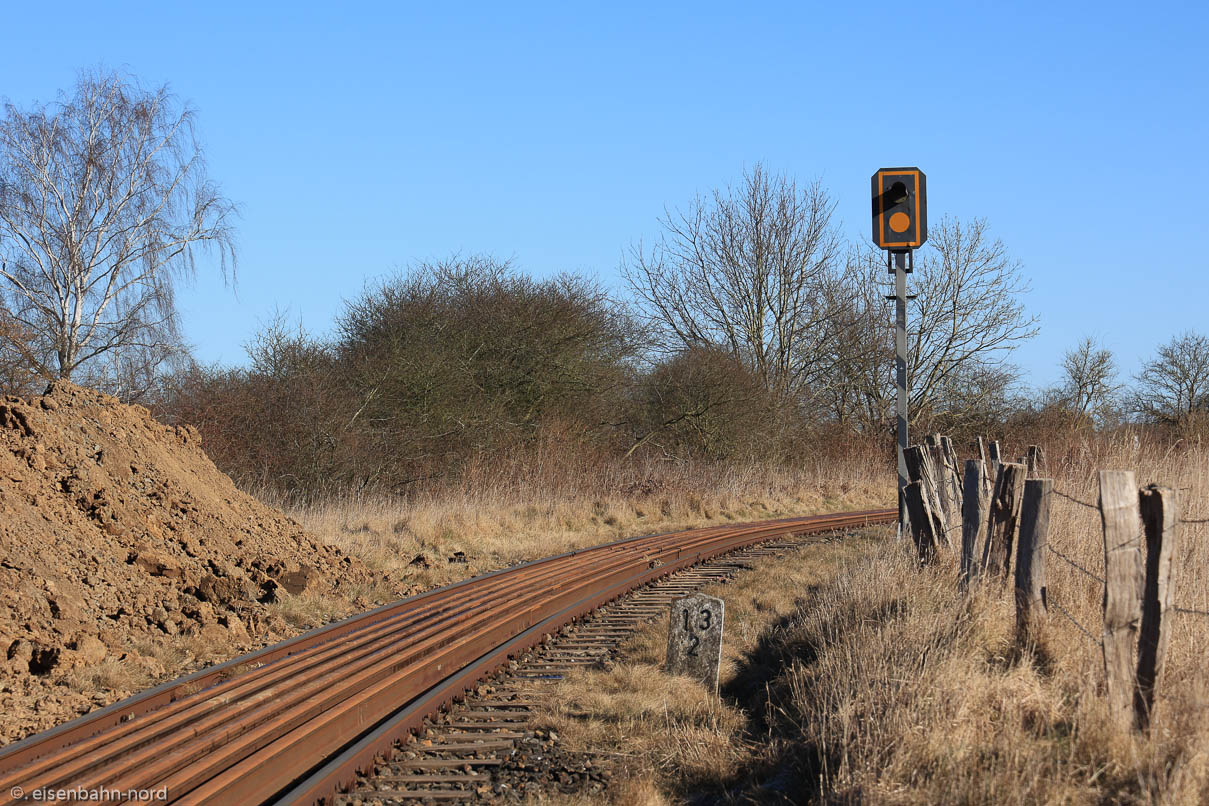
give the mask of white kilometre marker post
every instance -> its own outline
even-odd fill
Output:
[[[666,666],[668,673],[689,676],[702,681],[711,694],[717,695],[718,691],[725,604],[723,600],[703,594],[695,594],[672,602]]]

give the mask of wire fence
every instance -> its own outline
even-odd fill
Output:
[[[1074,626],[1097,646],[1102,648],[1103,644],[1102,640],[1098,639],[1072,615],[1050,596],[1047,596],[1047,605],[1053,606],[1057,611],[1068,619]]]
[[[1068,556],[1047,543],[1046,548],[1052,553],[1086,576],[1102,585],[1105,584],[1105,579],[1083,567]]]
[[[931,562],[954,530],[962,532],[960,589],[968,590],[972,581],[983,574],[1007,581],[1014,556],[1017,641],[1032,642],[1038,614],[1057,613],[1104,655],[1107,691],[1115,713],[1133,710],[1131,725],[1145,729],[1171,621],[1167,614],[1209,617],[1209,610],[1172,602],[1179,569],[1173,558],[1173,524],[1197,526],[1209,523],[1202,510],[1170,520],[1177,503],[1174,491],[1157,488],[1133,489],[1133,474],[1102,472],[1100,494],[1094,503],[1057,488],[1045,472],[1043,450],[1033,445],[1019,462],[1004,462],[997,442],[988,443],[991,474],[978,458],[966,463],[964,475],[948,438],[935,435],[905,451],[909,481],[901,492],[909,519],[916,520],[911,529],[922,563]],[[1047,532],[1053,516],[1044,497],[1051,495],[1100,515],[1105,546],[1101,565],[1079,540],[1050,543]],[[1094,587],[1089,591],[1067,581],[1057,595],[1044,567],[1050,554],[1075,571],[1074,578],[1088,580]],[[1103,622],[1093,621],[1083,592],[1103,595]],[[964,493],[977,491],[978,501],[966,500]],[[1133,661],[1127,658],[1131,641],[1136,652]],[[1156,591],[1164,591],[1162,601],[1155,602]],[[1148,503],[1137,494],[1155,496]],[[1136,696],[1120,696],[1132,688]],[[1132,517],[1138,530],[1127,525]]]
[[[1179,613],[1192,615],[1209,616],[1209,611],[1206,611],[1193,608],[1185,608],[1178,606],[1173,606],[1171,609]]]
[[[947,517],[937,518],[936,531],[938,539],[941,535],[951,543],[953,533],[964,533],[967,526],[964,522],[967,512],[961,511],[961,493],[965,492],[957,482],[961,479],[959,463],[954,461],[950,446],[939,445],[939,441],[931,450],[939,452],[933,455],[933,466],[937,471],[930,470],[926,472],[927,481],[930,481],[936,496],[935,500],[941,510],[947,510]],[[1048,554],[1058,558],[1082,578],[1090,581],[1109,599],[1105,566],[1099,566],[1099,573],[1077,559],[1078,551],[1069,546],[1051,544],[1047,539],[1042,539]],[[1043,597],[1043,607],[1051,609],[1060,615],[1096,647],[1104,650],[1104,640],[1096,636],[1102,626],[1090,628],[1063,606],[1063,602],[1069,603],[1064,596],[1054,597],[1053,586],[1048,586]],[[1100,500],[1088,501],[1060,489],[1049,487],[1049,492],[1081,508],[1101,513]],[[1179,604],[1170,604],[1165,610],[1183,615],[1209,616],[1209,610],[1199,608],[1183,607]],[[1144,553],[1146,544],[1145,529],[1141,529],[1122,546],[1139,546]],[[1209,517],[1178,517],[1175,523],[1199,526],[1209,522]],[[1029,463],[1025,465],[1029,472],[1025,479],[1035,479],[1041,475],[1040,466]],[[999,493],[999,484],[989,481],[983,488],[983,493],[990,493],[993,500]],[[1011,508],[1011,502],[1005,499],[990,501],[991,508]],[[983,560],[984,564],[989,555],[990,547],[985,545]],[[1001,472],[1002,463],[995,463],[996,472]],[[1018,497],[1013,506],[1019,508],[1020,502]],[[925,481],[922,473],[920,478],[912,481]],[[916,462],[920,462],[919,454],[915,455]],[[949,450],[948,458],[942,455]],[[970,526],[977,531],[981,527]],[[1017,508],[1016,516],[1021,515]],[[1039,458],[1041,451],[1036,451]],[[1001,572],[1006,573],[1006,566]]]
[[[1051,544],[1047,543],[1046,547],[1048,551],[1062,560],[1083,575],[1101,585],[1105,585],[1107,581],[1103,577],[1091,571],[1076,561],[1068,554],[1057,549]],[[1051,493],[1078,505],[1098,512],[1100,508],[1098,504],[1091,504],[1062,491],[1055,489]],[[1209,616],[1209,611],[1172,605],[1169,610],[1183,614],[1192,615]],[[1055,602],[1055,607],[1085,634],[1090,636],[1089,631],[1076,621],[1071,615]],[[1180,524],[1197,525],[1209,523],[1209,518],[1197,519],[1179,518],[1176,522]],[[1140,532],[1134,536],[1135,541],[1144,539],[1144,533]]]

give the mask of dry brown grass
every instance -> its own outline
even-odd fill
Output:
[[[669,801],[654,782],[645,778],[628,777],[611,782],[606,802],[620,806],[668,806]],[[536,791],[527,794],[523,803],[527,806],[599,806],[602,802],[601,796],[576,793],[567,794],[555,791]]]
[[[759,690],[775,670],[765,667],[761,644],[768,627],[790,616],[806,591],[827,581],[854,558],[882,551],[883,539],[865,535],[820,543],[778,559],[760,561],[758,572],[742,574],[732,583],[707,587],[705,591],[726,599],[722,673],[724,698],[707,698],[698,683],[686,678],[667,676],[662,670],[668,624],[666,617],[647,627],[622,647],[620,662],[611,669],[576,673],[555,689],[541,716],[542,723],[559,734],[563,746],[570,751],[596,753],[617,762],[619,783],[604,796],[605,803],[631,804],[635,791],[647,792],[648,803],[659,803],[696,791],[712,791],[716,796],[727,783],[743,777],[745,768],[761,759],[765,751],[763,743],[752,741],[749,715],[742,708],[753,692],[742,690],[744,683]],[[565,802],[547,794],[532,803]],[[583,795],[566,803],[591,803]]]
[[[681,702],[676,683],[653,673],[662,653],[660,627],[632,647],[630,661],[649,675],[642,678],[623,668],[570,685],[557,701],[560,734],[578,750],[617,752],[638,743],[629,765],[634,777],[676,801],[696,791],[728,792],[733,801],[919,804],[994,804],[1209,803],[1209,617],[1175,615],[1168,662],[1160,689],[1152,734],[1145,738],[1117,728],[1105,710],[1100,647],[1053,608],[1035,658],[1015,650],[1010,593],[996,585],[979,585],[969,597],[958,593],[952,559],[919,571],[905,546],[889,542],[860,556],[848,553],[843,570],[808,591],[789,619],[772,625],[757,641],[747,663],[732,668],[719,713],[746,711],[743,726],[723,717],[704,727],[697,713],[681,704],[662,717],[660,701]],[[1138,484],[1155,482],[1181,489],[1185,519],[1204,520],[1209,499],[1209,450],[1183,444],[1170,451],[1129,439],[1077,447],[1049,458],[1058,491],[1094,506],[1097,469],[1136,469]],[[1095,574],[1103,574],[1102,534],[1097,511],[1060,497],[1052,511],[1050,542]],[[1176,603],[1209,611],[1209,532],[1204,524],[1184,524],[1177,559]],[[1098,636],[1102,619],[1100,585],[1050,554],[1048,595]],[[803,590],[792,577],[764,577],[755,597],[723,588],[728,604],[728,642],[748,646],[752,637],[733,632],[738,601],[755,602],[787,585]],[[641,685],[645,718],[619,719],[629,709],[596,694],[611,679]],[[668,726],[704,731],[685,749]],[[730,733],[731,747],[705,729],[713,724]],[[777,622],[775,605],[753,624]],[[704,768],[694,752],[713,752]],[[766,672],[779,665],[774,681]]]
[[[588,469],[535,467],[503,481],[486,476],[470,480],[461,488],[444,488],[403,499],[353,497],[292,508],[288,512],[322,540],[338,546],[376,569],[403,580],[416,591],[576,548],[645,533],[672,531],[720,522],[757,520],[793,515],[893,505],[893,480],[886,468],[872,463],[815,463],[796,469],[632,462]],[[290,602],[283,616],[302,624],[335,608],[338,602]],[[381,590],[362,592],[369,605],[385,600]]]
[[[1208,733],[1205,721],[1206,690],[1204,668],[1174,659],[1163,685],[1153,738],[1139,738],[1114,726],[1103,704],[1099,649],[1069,624],[1052,619],[1041,641],[1040,659],[1020,658],[1014,648],[1011,604],[999,587],[985,585],[967,599],[955,591],[953,564],[918,572],[905,551],[870,558],[812,597],[807,607],[773,639],[791,663],[772,694],[777,726],[801,730],[800,745],[815,747],[811,762],[795,771],[804,789],[821,774],[829,801],[885,803],[1200,803],[1209,785]]]

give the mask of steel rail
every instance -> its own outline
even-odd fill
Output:
[[[488,580],[521,570],[554,563],[595,551],[625,549],[630,544],[642,544],[660,535],[630,538],[600,546],[576,550],[493,572],[414,596],[324,627],[318,628],[284,642],[242,656],[161,685],[0,750],[0,772],[57,749],[79,741],[83,738],[180,699],[183,693],[206,690],[221,684],[234,672],[253,665],[264,666],[280,662],[319,644],[332,642],[414,610],[436,607],[439,603],[467,595],[466,588],[473,587],[487,592]]]
[[[21,802],[12,792],[60,789],[167,790],[168,802],[179,804],[317,803],[328,800],[398,738],[550,633],[636,588],[710,558],[785,534],[807,534],[894,520],[894,509],[720,526],[632,538],[525,563],[411,597],[189,675],[0,750],[0,806]]]

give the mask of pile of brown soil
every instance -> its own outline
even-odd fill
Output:
[[[158,424],[143,407],[123,405],[109,396],[60,381],[43,397],[27,401],[9,396],[0,406],[0,714],[0,741],[9,742],[124,696],[138,686],[182,673],[194,656],[183,650],[169,661],[148,646],[210,647],[215,651],[196,654],[222,657],[296,633],[271,604],[285,593],[315,592],[353,599],[360,590],[393,586],[338,549],[310,538],[298,523],[236,489],[202,451],[197,431]],[[98,671],[110,670],[110,681],[94,684]]]

